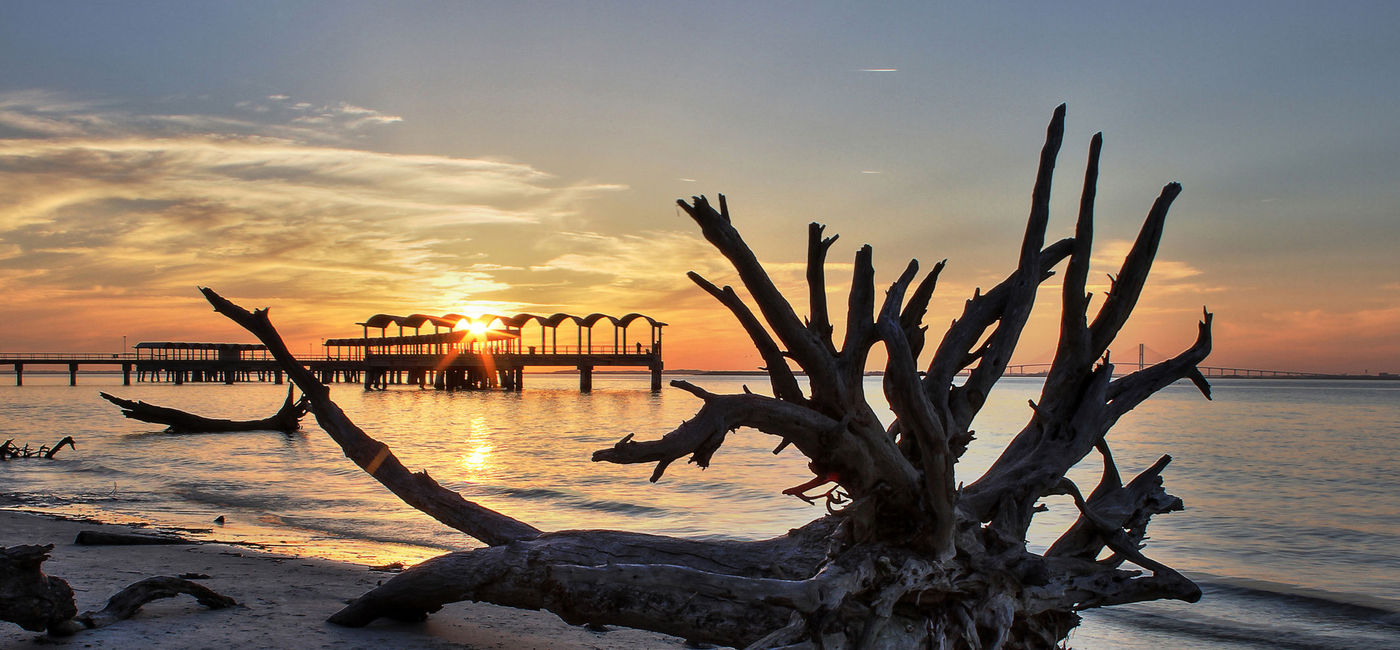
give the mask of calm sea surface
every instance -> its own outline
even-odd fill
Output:
[[[1109,438],[1125,480],[1169,452],[1174,459],[1165,473],[1167,489],[1184,499],[1188,510],[1154,518],[1146,553],[1197,578],[1207,595],[1200,604],[1150,603],[1090,612],[1070,643],[1078,648],[1333,648],[1400,647],[1400,382],[1225,380],[1215,382],[1215,401],[1207,402],[1188,383],[1170,387],[1123,419]],[[52,460],[0,464],[0,505],[214,530],[215,539],[259,542],[275,550],[369,563],[413,561],[476,543],[404,505],[348,461],[309,417],[304,433],[163,434],[158,427],[125,419],[97,390],[217,417],[250,418],[272,414],[285,396],[284,387],[261,384],[120,386],[119,375],[81,375],[78,387],[67,387],[67,377],[27,373],[24,388],[1,375],[0,436],[35,446],[72,434],[79,445]],[[708,470],[676,463],[658,485],[647,482],[652,467],[590,463],[590,453],[634,431],[642,440],[657,437],[694,413],[700,402],[677,389],[651,395],[644,376],[595,375],[595,392],[581,396],[574,375],[527,375],[524,393],[422,391],[411,387],[367,394],[354,385],[336,385],[332,397],[370,434],[389,444],[408,467],[425,469],[445,487],[544,529],[617,528],[681,536],[756,539],[780,534],[822,513],[779,492],[810,477],[805,461],[794,451],[772,456],[773,438],[745,429],[730,437]],[[1040,379],[1008,379],[999,384],[975,426],[979,436],[960,466],[960,481],[972,482],[1028,418],[1027,399],[1038,398]],[[1072,502],[1052,499],[1031,534],[1034,545],[1046,545],[1075,518]],[[714,392],[766,391],[762,377],[701,376],[688,378]],[[1102,466],[1094,454],[1073,475],[1087,492],[1096,483]],[[872,402],[882,400],[878,377],[866,381]]]

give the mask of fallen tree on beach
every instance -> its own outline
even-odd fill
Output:
[[[232,420],[206,417],[180,410],[121,398],[99,391],[100,396],[121,408],[125,417],[151,423],[165,425],[167,433],[207,433],[269,430],[290,433],[299,430],[301,418],[308,412],[309,404],[304,395],[294,400],[294,386],[289,386],[287,396],[283,404],[273,416],[256,420]]]
[[[815,477],[789,492],[830,504],[832,513],[778,538],[754,542],[681,539],[618,531],[545,531],[462,498],[424,473],[408,470],[387,446],[364,433],[330,398],[329,390],[293,358],[263,310],[248,312],[207,288],[201,289],[214,308],[258,337],[305,395],[318,422],[350,458],[408,504],[487,544],[486,548],[451,553],[420,563],[363,595],[329,620],[357,627],[382,617],[416,621],[452,601],[473,600],[554,612],[570,623],[614,624],[664,632],[696,641],[744,647],[903,648],[1042,648],[1061,643],[1086,608],[1157,599],[1198,600],[1201,591],[1189,579],[1142,553],[1150,517],[1183,507],[1161,484],[1167,456],[1125,483],[1113,459],[1107,434],[1120,417],[1172,382],[1188,378],[1209,398],[1209,386],[1197,368],[1211,350],[1210,313],[1204,315],[1195,344],[1164,363],[1116,377],[1106,352],[1139,298],[1155,256],[1168,209],[1181,187],[1165,185],[1093,319],[1087,287],[1101,136],[1092,139],[1074,236],[1046,244],[1052,173],[1063,135],[1063,105],[1048,127],[1017,267],[997,286],[973,295],[939,341],[932,341],[922,323],[943,262],[920,278],[913,261],[877,302],[871,247],[858,249],[839,347],[827,302],[824,263],[834,238],[812,223],[807,238],[808,316],[802,319],[736,230],[724,197],[678,202],[712,245],[731,261],[757,312],[734,291],[692,273],[690,278],[732,312],[763,357],[773,394],[715,394],[682,380],[671,383],[703,401],[695,416],[656,440],[638,441],[631,435],[593,455],[593,461],[654,464],[652,482],[682,457],[705,467],[730,433],[746,427],[778,438],[777,451],[791,446],[808,458]],[[958,482],[954,468],[975,437],[970,426],[1009,364],[1041,285],[1064,260],[1059,342],[1039,400],[1030,403],[1029,420],[987,472],[966,486]],[[1048,495],[1067,495],[1081,514],[1044,554],[1027,549],[1027,530]],[[868,356],[879,345],[887,355],[882,385],[895,421],[883,426],[862,387]],[[1103,476],[1088,494],[1066,476],[1069,469],[1097,451]]]

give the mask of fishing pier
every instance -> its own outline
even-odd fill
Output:
[[[631,368],[649,371],[653,392],[661,389],[663,323],[636,312],[618,318],[596,313],[584,317],[565,314],[466,317],[456,314],[398,316],[380,313],[360,323],[361,337],[324,339],[322,354],[297,359],[324,383],[361,383],[365,390],[383,390],[396,384],[443,390],[500,389],[518,391],[524,389],[524,375],[529,368],[574,368],[578,374],[580,391],[591,392],[595,368]],[[17,385],[23,385],[25,366],[67,366],[70,385],[76,385],[80,366],[122,372],[124,386],[135,382],[203,383],[284,382],[284,373],[264,345],[232,343],[142,342],[134,346],[134,352],[117,354],[21,353],[0,354],[0,364],[13,366]],[[560,345],[560,328],[564,327],[564,343]]]

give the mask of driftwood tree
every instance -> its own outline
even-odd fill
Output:
[[[1206,314],[1195,345],[1167,362],[1115,378],[1106,351],[1139,298],[1156,252],[1166,212],[1181,188],[1169,183],[1151,208],[1137,240],[1092,321],[1086,292],[1100,136],[1092,138],[1075,236],[1045,245],[1052,172],[1062,138],[1064,106],[1049,125],[1017,268],[992,290],[974,295],[934,348],[924,373],[918,370],[927,339],[923,319],[942,263],[918,280],[913,262],[877,303],[871,248],[858,250],[840,346],[834,338],[822,269],[832,241],[816,223],[808,231],[809,316],[802,320],[734,228],[723,196],[716,207],[702,197],[680,204],[714,246],[731,261],[758,309],[757,314],[733,291],[692,274],[691,278],[733,312],[765,360],[773,394],[716,395],[684,381],[671,383],[704,401],[696,416],[658,439],[639,443],[630,436],[594,454],[593,461],[656,464],[650,480],[658,480],[671,462],[685,457],[705,467],[730,433],[746,427],[771,435],[807,456],[817,477],[800,489],[831,482],[845,507],[778,538],[758,542],[698,541],[613,531],[544,531],[470,502],[403,466],[387,447],[364,433],[330,400],[328,390],[294,360],[262,310],[250,313],[204,288],[214,307],[260,337],[307,396],[320,425],[342,446],[348,456],[406,502],[489,546],[428,559],[359,598],[330,620],[343,625],[364,625],[378,618],[419,619],[450,601],[475,600],[554,612],[569,622],[632,626],[719,644],[756,647],[922,647],[1027,648],[1052,646],[1064,639],[1085,608],[1164,598],[1195,601],[1201,593],[1190,580],[1141,553],[1149,517],[1182,507],[1161,485],[1166,456],[1125,485],[1114,463],[1106,434],[1119,418],[1158,390],[1185,377],[1210,394],[1197,366],[1210,351],[1210,314]],[[1031,404],[1029,421],[984,476],[961,488],[953,470],[974,436],[969,426],[1006,369],[1041,285],[1066,258],[1058,348],[1040,398]],[[1043,555],[1027,550],[1026,536],[1040,500],[1049,495],[1070,495],[1082,515]],[[888,352],[883,389],[896,421],[883,427],[862,388],[868,357],[875,345]],[[1096,449],[1103,460],[1103,478],[1087,497],[1065,474]],[[808,377],[808,389],[800,386],[791,363]]]

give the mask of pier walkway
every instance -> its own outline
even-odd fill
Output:
[[[522,390],[527,368],[574,368],[578,373],[580,391],[590,391],[595,367],[635,368],[649,370],[652,391],[661,390],[661,331],[667,324],[636,313],[617,318],[596,313],[583,317],[561,314],[545,317],[525,313],[507,317],[486,315],[474,319],[454,314],[439,317],[417,314],[405,317],[378,314],[361,323],[362,336],[324,340],[322,354],[297,358],[324,383],[362,383],[366,390],[385,389],[392,385],[415,385],[443,390],[478,389]],[[121,371],[124,386],[134,381],[183,383],[268,381],[283,384],[284,373],[263,345],[231,343],[141,342],[129,353],[0,353],[0,366],[13,366],[16,385],[23,385],[25,367],[67,367],[70,385],[76,385],[79,368]],[[611,344],[597,345],[593,341],[594,326],[612,325]],[[559,326],[572,324],[578,345],[559,345]],[[628,342],[628,328],[635,323],[646,324],[647,337]],[[527,328],[539,330],[539,345],[523,344]],[[435,327],[432,334],[417,333],[427,324]],[[397,335],[389,336],[389,327],[398,327]]]

